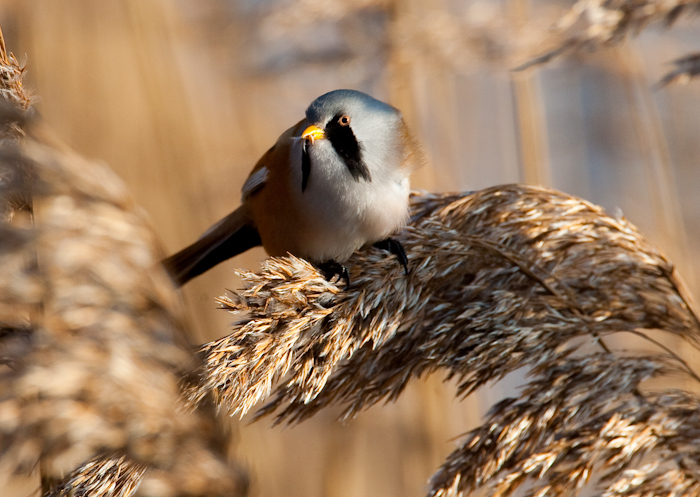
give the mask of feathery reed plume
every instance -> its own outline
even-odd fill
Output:
[[[0,31],[0,96],[5,100],[9,101],[14,107],[25,111],[30,108],[31,99],[29,93],[22,87],[22,79],[25,69],[24,67],[20,65],[13,53],[7,51],[2,31]]]
[[[700,1],[693,0],[578,0],[576,4],[557,22],[551,34],[553,40],[552,47],[519,67],[520,70],[535,65],[545,63],[559,56],[579,51],[592,51],[619,43],[626,38],[628,34],[636,34],[653,22],[661,22],[670,27],[681,16],[687,14],[696,14],[700,8]]]
[[[60,497],[66,495],[71,495],[71,491],[78,489],[78,495],[108,495],[112,497],[128,497],[134,493],[143,476],[146,467],[136,464],[123,456],[116,458],[99,458],[89,462],[77,469],[74,473],[52,489],[45,497]]]
[[[550,14],[524,22],[497,9],[476,3],[473,9],[456,16],[454,11],[437,8],[424,10],[422,15],[411,15],[411,9],[400,9],[391,0],[363,0],[359,2],[336,0],[317,2],[310,0],[292,0],[280,6],[271,8],[261,23],[262,29],[270,38],[277,38],[282,33],[315,23],[335,23],[367,12],[384,13],[389,24],[372,46],[389,46],[401,59],[438,61],[457,70],[467,70],[486,63],[502,64],[520,70],[545,63],[557,57],[579,52],[589,52],[618,44],[630,34],[636,34],[656,21],[671,27],[681,16],[696,14],[700,8],[699,0],[580,0],[556,21]],[[685,80],[696,73],[692,66],[694,56],[692,54],[676,61],[681,72],[675,75],[669,74],[662,84]],[[347,52],[354,52],[350,47],[346,47]]]
[[[345,418],[382,400],[396,400],[410,380],[442,368],[459,381],[459,397],[520,368],[529,367],[531,379],[518,399],[507,399],[496,406],[482,426],[471,432],[432,480],[431,496],[460,495],[485,485],[496,485],[497,495],[508,495],[526,480],[533,486],[532,495],[576,493],[596,469],[604,471],[609,495],[645,495],[657,488],[689,488],[700,483],[696,462],[700,420],[693,409],[700,401],[690,393],[675,391],[643,393],[643,381],[669,373],[700,381],[695,372],[655,335],[665,332],[699,348],[699,320],[671,264],[624,219],[607,215],[602,209],[577,198],[543,188],[509,185],[461,195],[414,194],[412,222],[400,239],[409,257],[411,274],[404,276],[399,265],[379,249],[358,251],[349,262],[352,285],[347,289],[328,282],[307,262],[293,257],[266,260],[260,273],[241,271],[246,289],[219,299],[224,308],[247,313],[228,336],[202,346],[207,372],[202,384],[188,391],[192,403],[212,390],[221,408],[242,415],[274,391],[273,399],[257,413],[258,417],[278,412],[277,422],[300,422],[328,405],[343,404]],[[633,335],[646,341],[655,351],[636,355],[613,349],[609,343],[612,335]],[[642,455],[654,456],[655,466],[638,466]]]
[[[159,496],[232,496],[246,494],[246,477],[237,467],[226,464],[224,443],[211,413],[184,411],[181,393],[183,377],[192,377],[199,365],[186,340],[180,304],[170,280],[160,265],[161,254],[153,231],[121,182],[106,166],[85,160],[69,150],[49,143],[24,109],[19,80],[1,75],[10,74],[17,61],[2,53],[0,68],[0,96],[0,129],[5,130],[0,138],[0,204],[3,215],[0,234],[0,475],[27,473],[40,464],[44,489],[53,496],[88,495],[95,497],[140,495]],[[24,198],[29,216],[17,215],[23,208],[15,199]]]
[[[700,75],[700,53],[693,53],[677,59],[671,62],[676,67],[665,74],[658,83],[659,88],[670,84],[677,83],[683,84],[688,83],[691,79]]]
[[[81,466],[60,488],[75,490],[75,482],[106,489],[119,484],[126,490],[137,488],[136,495],[238,495],[244,493],[245,480],[225,463],[221,450],[215,447],[215,422],[202,414],[182,410],[180,378],[192,374],[198,365],[185,339],[179,304],[172,285],[158,261],[161,255],[152,231],[118,179],[104,166],[87,161],[67,151],[61,152],[34,139],[30,131],[21,144],[7,140],[0,148],[0,175],[11,177],[14,167],[31,168],[35,180],[31,185],[36,228],[15,228],[11,223],[2,227],[11,242],[2,244],[1,264],[0,307],[4,330],[0,346],[5,362],[13,367],[0,378],[0,464],[5,474],[30,471],[40,459],[43,475],[55,480]],[[113,462],[93,459],[101,454],[121,454],[126,457]],[[26,261],[28,254],[36,254],[29,265]],[[105,464],[119,468],[104,472]],[[69,495],[56,489],[52,495]],[[95,483],[101,474],[107,479]],[[122,481],[109,480],[117,475]]]

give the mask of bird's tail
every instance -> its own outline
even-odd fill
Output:
[[[244,207],[242,206],[209,228],[196,242],[173,255],[163,260],[163,264],[175,282],[180,286],[218,264],[236,255],[261,244],[261,240],[256,228],[252,225]]]

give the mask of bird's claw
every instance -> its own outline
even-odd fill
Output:
[[[400,242],[392,238],[387,238],[387,239],[377,242],[374,245],[376,248],[388,251],[392,254],[396,255],[399,262],[403,267],[406,275],[410,274],[409,273],[408,266],[408,259],[405,250]]]
[[[337,276],[338,280],[336,281],[344,280],[346,284],[346,288],[350,286],[350,280],[348,271],[346,267],[339,263],[333,260],[322,263],[318,267],[325,278],[330,282]]]

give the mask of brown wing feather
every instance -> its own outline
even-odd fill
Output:
[[[249,175],[243,189],[243,205],[211,227],[194,243],[163,261],[164,265],[177,284],[181,285],[223,261],[262,243],[255,222],[256,216],[251,214],[256,205],[262,206],[279,203],[285,197],[275,190],[289,181],[288,174],[289,147],[294,137],[301,134],[306,120],[302,120],[282,134],[274,146],[269,149],[259,160]],[[280,212],[273,208],[272,212]]]
[[[277,141],[258,161],[255,166],[251,171],[243,187],[242,191],[244,200],[249,196],[259,191],[265,184],[270,173],[273,175],[285,174],[281,167],[288,162],[289,146],[294,138],[300,135],[307,120],[303,119],[287,130],[279,137]]]

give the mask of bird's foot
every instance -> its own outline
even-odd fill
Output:
[[[348,271],[346,267],[339,263],[333,260],[324,262],[318,265],[318,268],[327,280],[330,282],[337,276],[338,278],[338,283],[342,279],[346,282],[346,287],[350,287],[350,280]]]
[[[387,238],[387,239],[374,243],[374,247],[390,252],[392,254],[396,255],[398,260],[403,267],[406,275],[410,274],[409,273],[408,266],[408,259],[404,249],[401,243],[396,240],[391,238]]]

